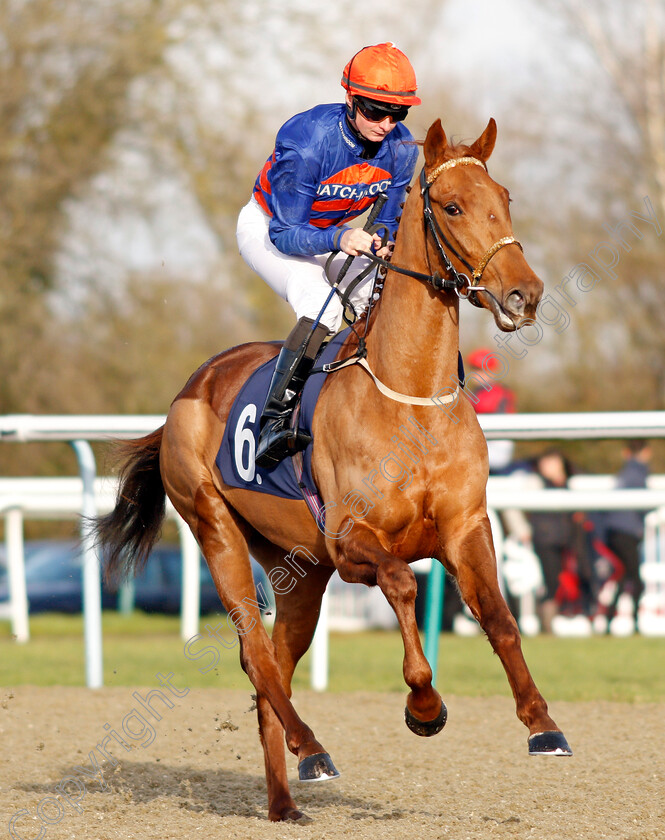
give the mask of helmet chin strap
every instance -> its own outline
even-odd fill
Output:
[[[350,95],[351,103],[350,106],[347,100],[346,105],[346,114],[348,119],[353,123],[355,123],[357,112],[357,103],[354,96]]]
[[[363,150],[361,157],[365,159],[373,158],[376,155],[381,142],[374,141],[370,140],[363,135],[358,128],[354,118],[356,111],[356,102],[352,109],[347,103],[346,108],[346,116],[348,128],[358,143],[362,146]]]

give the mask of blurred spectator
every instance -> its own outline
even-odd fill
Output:
[[[608,546],[620,559],[624,568],[624,573],[618,583],[610,614],[615,611],[620,598],[624,596],[624,603],[627,603],[627,595],[631,600],[633,627],[643,587],[639,571],[640,547],[644,534],[644,512],[632,510],[617,510],[608,512],[605,522]],[[616,478],[616,488],[646,488],[650,461],[652,452],[648,442],[643,440],[629,440],[621,450],[624,463]]]
[[[528,520],[531,527],[533,548],[540,560],[544,579],[544,589],[540,597],[539,610],[542,627],[545,632],[551,632],[553,621],[559,612],[570,616],[588,614],[591,609],[592,590],[591,581],[592,577],[584,515],[570,511],[545,511],[530,513]],[[573,471],[572,466],[566,457],[558,450],[550,449],[539,455],[533,465],[545,488],[566,488]]]
[[[468,355],[467,362],[469,377],[467,388],[471,393],[475,410],[479,414],[492,414],[515,413],[515,396],[512,390],[498,382],[491,379],[491,373],[498,370],[499,362],[492,350],[485,348],[478,348]],[[488,442],[490,474],[501,474],[505,472],[513,458],[514,442],[509,440],[493,440]]]

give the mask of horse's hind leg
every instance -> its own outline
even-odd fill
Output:
[[[247,544],[231,513],[214,487],[202,484],[197,494],[196,506],[198,515],[197,536],[223,605],[236,627],[240,639],[241,663],[259,696],[265,698],[273,709],[285,730],[287,747],[298,757],[301,766],[306,765],[311,756],[327,755],[323,747],[315,738],[311,730],[297,715],[284,689],[274,647],[264,628],[257,603]]]
[[[310,646],[319,615],[321,600],[333,568],[300,561],[306,577],[297,577],[295,587],[286,594],[275,593],[276,615],[272,638],[281,673],[284,690],[290,698],[292,675],[299,660]],[[288,783],[284,746],[284,730],[271,705],[265,697],[257,694],[257,702],[260,734],[263,747],[268,784],[269,816],[271,820],[300,819],[303,815],[297,808],[291,796]],[[284,564],[284,552],[277,547],[262,540],[260,544],[252,543],[252,551],[268,572]]]
[[[517,716],[529,728],[529,754],[545,754],[568,755],[572,754],[563,734],[548,713],[547,704],[535,685],[523,655],[519,630],[499,588],[489,519],[485,516],[472,527],[456,538],[447,540],[445,550],[447,563],[456,576],[462,596],[487,636],[494,650],[501,659],[515,699]]]
[[[287,747],[299,758],[299,767],[308,769],[314,756],[327,756],[324,749],[297,714],[284,689],[274,647],[262,623],[250,564],[248,546],[239,521],[223,499],[206,464],[205,454],[196,448],[207,440],[206,411],[200,416],[193,401],[180,400],[173,405],[166,424],[161,453],[161,471],[169,497],[196,537],[209,567],[222,603],[234,623],[240,639],[241,663],[258,694],[267,699],[285,730]],[[185,423],[186,433],[181,428]]]

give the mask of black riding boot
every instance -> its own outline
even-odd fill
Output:
[[[302,317],[291,332],[279,354],[266,401],[261,415],[259,436],[255,460],[260,468],[272,468],[282,461],[285,457],[303,449],[311,442],[311,437],[305,433],[295,431],[289,427],[292,413],[321,345],[328,334],[327,328],[320,324],[312,331],[314,320]]]

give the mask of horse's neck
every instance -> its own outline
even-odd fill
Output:
[[[430,396],[443,388],[453,385],[452,378],[456,377],[459,345],[459,299],[454,295],[437,293],[425,282],[391,272],[387,278],[375,319],[367,339],[368,360],[376,375],[393,390],[413,396]],[[405,211],[392,259],[393,264],[428,274],[432,271],[428,265],[422,233],[422,219],[415,217],[410,225]],[[417,232],[409,236],[409,230]]]

